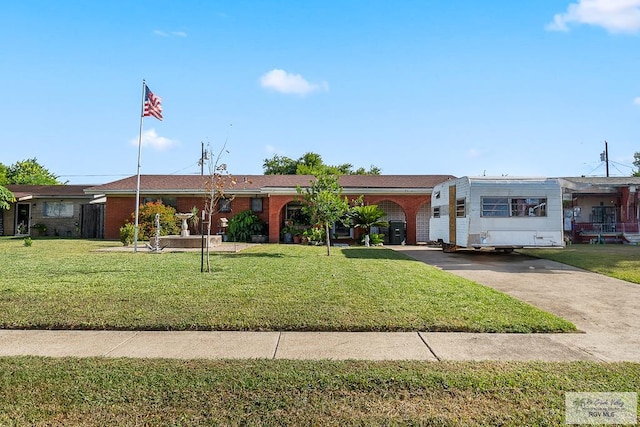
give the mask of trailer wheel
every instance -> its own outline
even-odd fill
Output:
[[[445,243],[443,241],[442,246],[442,248],[443,252],[448,253],[452,253],[456,252],[457,248],[457,246],[453,244]]]

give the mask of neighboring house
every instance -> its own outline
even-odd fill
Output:
[[[85,193],[86,185],[8,185],[5,187],[15,194],[16,200],[8,210],[0,211],[1,219],[0,235],[17,236],[52,236],[98,238],[103,238],[104,206],[104,200]]]
[[[397,224],[403,224],[403,230],[394,230],[399,233],[401,242],[412,244],[428,241],[431,193],[434,185],[452,178],[452,175],[343,175],[339,181],[344,190],[343,194],[350,200],[363,196],[365,204],[376,204],[387,214],[384,220]],[[304,175],[253,175],[249,176],[235,176],[236,184],[226,186],[225,191],[228,200],[223,200],[213,221],[212,229],[216,232],[223,232],[217,228],[220,218],[229,218],[238,213],[251,209],[268,225],[268,241],[274,243],[280,241],[282,228],[288,223],[295,222],[300,216],[301,205],[297,187],[306,187],[315,177]],[[201,210],[205,204],[207,176],[189,175],[141,175],[140,180],[140,203],[159,200],[166,204],[175,207],[178,212],[190,212],[194,206]],[[137,175],[125,179],[85,189],[86,194],[98,196],[106,195],[106,206],[104,238],[118,240],[120,227],[130,220],[136,206],[135,200],[137,181]],[[350,242],[359,237],[355,230],[338,225],[333,231],[338,241]],[[382,229],[380,233],[388,235],[388,230]]]
[[[638,224],[640,217],[639,203],[640,177],[567,177],[560,180],[563,191],[564,219],[564,230],[569,235],[573,242],[579,243],[608,242],[623,242],[638,243],[639,236]]]

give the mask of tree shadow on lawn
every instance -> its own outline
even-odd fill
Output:
[[[365,248],[367,247],[356,248],[350,247],[342,250],[343,255],[347,258],[358,259],[378,259],[401,260],[407,260],[416,261],[415,259],[398,252],[386,248],[374,247]]]
[[[283,258],[287,257],[291,258],[296,256],[281,254],[283,253],[256,253],[239,252],[235,253],[211,253],[211,256],[222,258],[234,258],[238,257],[247,258]]]

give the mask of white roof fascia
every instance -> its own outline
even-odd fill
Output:
[[[343,187],[343,194],[382,195],[428,195],[432,194],[432,187],[416,188],[375,188]],[[296,188],[288,187],[268,187],[266,188],[244,189],[237,189],[231,188],[225,189],[225,193],[239,195],[261,195],[265,196],[274,195],[298,195]],[[139,194],[152,195],[164,194],[179,195],[194,195],[199,196],[206,195],[209,193],[203,189],[196,190],[192,189],[141,189]],[[86,194],[93,194],[97,196],[110,195],[130,195],[135,194],[135,190],[114,190],[95,192],[88,190]],[[300,188],[309,188],[305,186]]]

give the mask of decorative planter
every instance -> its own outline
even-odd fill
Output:
[[[267,241],[267,236],[265,235],[252,235],[251,238],[251,242],[254,243],[266,243]]]

